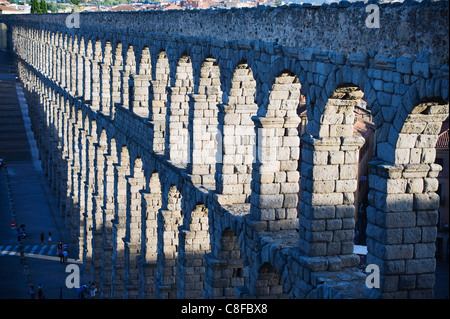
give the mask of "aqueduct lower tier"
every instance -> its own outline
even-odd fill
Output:
[[[442,168],[435,164],[435,145],[442,122],[448,117],[448,1],[416,3],[410,1],[399,5],[380,5],[380,29],[367,29],[365,5],[342,4],[317,8],[304,6],[207,11],[79,14],[79,26],[65,14],[13,16],[1,18],[8,28],[8,44],[17,57],[19,75],[24,87],[42,164],[58,200],[60,210],[77,244],[87,272],[98,285],[103,298],[349,298],[432,298],[434,285],[436,224],[439,201],[436,176]],[[367,218],[367,262],[380,268],[380,288],[365,287],[366,274],[357,268],[359,257],[354,254],[354,192],[356,188],[356,168],[361,138],[352,136],[353,109],[361,96],[371,111],[376,128],[375,158],[370,164]],[[305,137],[298,137],[300,95],[305,97],[308,122]]]

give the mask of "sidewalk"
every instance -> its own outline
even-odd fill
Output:
[[[1,116],[0,131],[0,157],[7,162],[7,169],[2,169],[0,173],[0,248],[0,282],[0,299],[29,299],[28,286],[32,283],[36,290],[40,283],[43,287],[44,296],[48,299],[59,299],[60,286],[63,290],[63,299],[78,299],[78,294],[75,288],[70,289],[66,287],[66,279],[71,273],[66,271],[66,265],[61,264],[58,257],[40,254],[38,249],[32,254],[25,254],[22,258],[19,253],[13,253],[20,250],[15,231],[10,229],[10,223],[14,219],[11,207],[15,208],[16,224],[26,224],[27,237],[21,241],[24,246],[41,246],[40,233],[45,232],[44,246],[47,244],[48,231],[52,233],[53,244],[66,241],[69,245],[69,263],[74,263],[80,266],[81,284],[87,284],[83,277],[82,264],[72,259],[72,256],[78,256],[77,252],[73,251],[75,245],[71,244],[69,231],[65,227],[54,198],[40,166],[35,145],[27,116],[27,108],[22,94],[20,85],[16,83],[11,58],[6,52],[0,52],[0,112]]]

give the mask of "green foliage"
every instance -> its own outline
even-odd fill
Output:
[[[53,2],[49,2],[47,6],[48,6],[48,11],[49,9],[52,13],[56,13],[58,10],[58,6]]]
[[[38,0],[32,0],[31,3],[31,10],[30,8],[31,13],[41,13],[41,8],[39,3]]]
[[[47,5],[45,0],[41,0],[40,3],[41,14],[42,13],[48,13]]]

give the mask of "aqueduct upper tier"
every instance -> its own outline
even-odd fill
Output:
[[[448,117],[449,68],[448,63],[448,1],[409,2],[378,5],[376,10],[366,11],[368,4],[343,2],[325,6],[292,5],[287,7],[223,10],[117,13],[46,14],[0,17],[7,26],[9,48],[15,53],[43,165],[86,268],[105,298],[269,298],[432,298],[434,285],[436,225],[439,202],[437,176],[442,167],[435,163],[435,144],[443,121]],[[380,288],[365,286],[366,274],[357,268],[360,259],[354,252],[356,169],[363,138],[353,136],[354,110],[363,99],[376,127],[374,157],[370,164],[367,216],[367,261],[380,269]],[[299,106],[306,108],[306,135],[299,136]],[[379,28],[369,28],[370,22],[379,15]]]

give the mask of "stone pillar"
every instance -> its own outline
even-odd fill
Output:
[[[189,225],[184,225],[180,227],[179,238],[179,248],[177,266],[177,289],[178,299],[203,299],[205,267],[204,269],[204,255],[211,252],[209,234],[208,211],[202,204],[192,211],[188,222],[185,218],[185,224],[189,223]]]
[[[161,200],[160,187],[159,183],[152,184],[152,178],[149,185],[152,193],[147,193],[143,192],[141,205],[142,211],[141,217],[142,219],[142,229],[143,235],[141,245],[141,253],[139,257],[139,294],[140,298],[155,298],[155,284],[152,278],[156,277],[157,243],[158,245],[157,230],[157,216],[158,212],[161,207]]]
[[[83,185],[84,187],[84,199],[85,201],[83,214],[84,220],[84,240],[83,259],[86,265],[85,270],[88,275],[93,275],[93,262],[92,258],[94,229],[93,210],[94,210],[93,203],[93,197],[95,181],[95,177],[94,173],[95,167],[95,137],[88,135],[86,138],[86,148],[85,169],[83,170],[85,173],[85,177]]]
[[[322,138],[303,137],[301,176],[301,201],[299,209],[299,240],[300,250],[309,257],[325,257],[325,270],[336,271],[347,267],[356,266],[359,262],[359,258],[353,254],[354,224],[355,226],[354,215],[355,210],[354,203],[354,194],[357,186],[356,176],[357,172],[358,152],[359,147],[363,144],[364,140],[360,137]]]
[[[221,160],[218,157],[219,152],[218,147],[222,145],[222,137],[218,132],[217,128],[218,122],[218,109],[216,105],[217,96],[214,96],[214,101],[209,101],[207,95],[193,94],[192,98],[194,101],[190,119],[189,133],[191,150],[189,153],[189,160],[187,168],[192,175],[192,182],[204,185],[212,185],[213,189],[215,186],[215,179],[216,161]]]
[[[62,88],[66,88],[66,67],[66,61],[67,51],[64,49],[60,49],[60,56],[61,60],[60,71],[61,75],[60,76],[60,85]]]
[[[83,84],[82,89],[82,97],[85,104],[90,104],[91,102],[91,58],[84,56],[82,57],[83,69],[83,76],[82,80]]]
[[[55,46],[54,49],[54,62],[55,62],[53,66],[54,67],[53,74],[53,80],[58,84],[60,84],[61,80],[61,64],[62,60],[61,58],[62,50],[57,46]]]
[[[72,59],[72,52],[68,50],[65,50],[64,52],[65,60],[64,79],[64,86],[63,86],[66,90],[70,92],[71,84],[71,79],[72,65],[71,67]]]
[[[91,100],[91,109],[95,111],[101,110],[100,109],[100,68],[99,63],[97,60],[91,59],[93,60],[89,60],[90,68],[90,72],[91,94],[90,92]]]
[[[129,84],[129,80],[131,75],[129,71],[124,70],[120,70],[119,72],[120,82],[120,101],[121,106],[127,109],[131,108],[130,107],[130,99]]]
[[[110,115],[111,101],[111,97],[110,70],[110,65],[102,62],[99,63],[100,72],[99,77],[100,75],[100,110],[103,114],[108,115]]]
[[[186,166],[188,161],[188,154],[190,146],[189,143],[188,128],[189,110],[188,103],[189,97],[186,91],[186,87],[175,86],[175,87],[170,88],[170,103],[168,109],[169,113],[168,116],[169,126],[168,153],[170,160],[174,163]]]
[[[158,214],[158,238],[157,269],[157,273],[154,279],[156,287],[155,297],[159,299],[175,299],[177,296],[177,276],[178,232],[178,226],[181,225],[181,211],[177,210],[172,211],[161,209]]]
[[[145,75],[131,74],[128,82],[129,86],[130,96],[129,95],[130,103],[130,108],[132,112],[144,118],[149,118],[149,89],[151,75]]]
[[[69,91],[72,96],[76,97],[77,95],[77,54],[73,53],[70,54],[71,59],[70,68],[71,68],[70,72],[69,87]]]
[[[76,66],[76,93],[76,97],[81,97],[83,96],[84,78],[84,58],[82,54],[76,54],[77,59]]]
[[[113,230],[115,206],[114,199],[115,161],[117,161],[117,157],[112,155],[104,155],[106,168],[104,172],[104,198],[102,210],[103,223],[102,228],[102,238],[101,257],[102,261],[100,287],[100,294],[102,298],[111,298],[112,276],[112,268],[114,235]]]
[[[216,190],[220,195],[218,199],[221,204],[239,204],[249,202],[251,191],[251,175],[252,165],[256,151],[256,137],[254,124],[249,115],[250,110],[239,108],[238,110],[235,105],[218,104],[219,112],[219,129],[222,133],[222,150],[223,156],[216,166]]]
[[[78,199],[77,197],[78,207],[77,213],[74,217],[77,219],[76,226],[76,234],[75,239],[78,245],[79,249],[79,257],[84,263],[85,259],[85,241],[86,219],[85,209],[86,207],[86,192],[85,181],[87,180],[88,168],[88,164],[86,160],[88,150],[87,149],[87,132],[83,128],[79,128],[79,138],[78,142],[79,148],[79,165],[80,169],[77,177],[78,183]]]
[[[138,291],[139,279],[138,277],[139,273],[138,262],[138,258],[140,251],[140,242],[133,242],[124,240],[125,252],[124,263],[125,267],[124,272],[124,299],[138,299]]]
[[[110,66],[110,95],[111,93],[110,102],[111,100],[110,107],[110,113],[109,113],[112,118],[114,118],[115,110],[115,104],[117,103],[121,103],[121,91],[122,87],[121,80],[121,74],[122,66]]]
[[[115,182],[114,205],[114,219],[112,222],[112,236],[113,240],[112,263],[113,262],[111,280],[111,298],[122,298],[124,295],[124,265],[125,247],[124,238],[126,235],[126,212],[127,208],[126,191],[127,188],[126,183],[126,177],[129,172],[129,168],[127,163],[124,163],[124,167],[118,164],[114,164],[114,178]]]
[[[66,196],[67,194],[64,217],[66,227],[70,226],[71,217],[72,213],[73,197],[73,168],[75,155],[74,154],[74,131],[75,123],[76,119],[75,118],[74,109],[72,108],[71,112],[71,116],[68,120],[66,127],[67,129],[66,133],[67,137],[67,144],[68,154],[66,158],[67,166],[66,164],[67,170],[66,168],[67,183]]]
[[[234,235],[231,230],[225,231],[221,239],[221,243],[220,251],[218,251],[213,254],[205,254],[205,279],[204,283],[205,287],[204,292],[205,296],[204,297],[208,299],[236,299],[238,296],[238,290],[246,285],[245,272],[245,267],[241,253],[238,237]]]
[[[365,289],[366,295],[371,298],[433,298],[433,290],[435,279],[435,243],[437,231],[436,225],[438,217],[439,197],[436,192],[438,184],[436,178],[441,168],[438,164],[417,164],[395,165],[379,161],[370,162],[369,181],[371,189],[369,193],[369,206],[367,210],[367,246],[368,250],[367,263],[378,266],[380,273],[380,288]]]
[[[120,223],[114,219],[112,231],[114,242],[113,241],[112,260],[111,285],[111,298],[123,298],[124,294],[124,267],[125,259],[124,261],[125,251],[125,244],[123,240],[125,236],[126,229],[126,225]]]
[[[297,214],[298,192],[299,191],[297,166],[299,154],[299,145],[300,143],[297,130],[299,119],[269,118],[257,117],[253,117],[258,132],[257,143],[257,159],[253,166],[252,178],[251,215],[253,219],[267,222],[267,229],[273,230],[288,229],[295,229],[297,226]]]
[[[94,178],[94,187],[92,197],[92,201],[93,209],[92,213],[93,217],[93,245],[92,249],[93,273],[94,282],[100,287],[102,268],[102,245],[104,228],[103,227],[103,213],[102,209],[104,202],[104,198],[105,190],[104,186],[105,176],[105,159],[106,147],[101,144],[105,141],[100,141],[100,143],[94,143],[95,151],[94,167],[97,169],[93,170]]]
[[[152,140],[153,146],[153,150],[155,153],[164,154],[165,146],[166,117],[167,107],[166,109],[167,95],[167,89],[165,85],[161,85],[160,81],[151,81],[149,101],[151,112],[151,117],[150,122],[153,127],[153,136]]]
[[[125,245],[125,253],[124,286],[126,299],[134,299],[138,297],[138,257],[140,253],[141,243],[141,207],[142,197],[141,192],[145,187],[145,177],[142,171],[141,172],[142,167],[135,167],[134,177],[127,177],[127,202],[129,203],[127,206],[126,234],[124,239]]]

